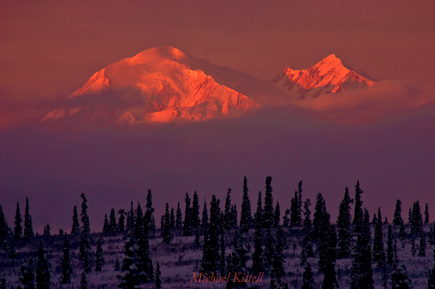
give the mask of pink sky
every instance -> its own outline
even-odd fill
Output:
[[[0,9],[0,83],[2,88],[24,97],[35,95],[46,97],[59,93],[69,94],[82,85],[92,74],[108,64],[133,55],[150,47],[173,46],[185,51],[199,59],[203,58],[215,64],[226,66],[265,80],[272,79],[287,66],[299,69],[309,67],[333,52],[358,71],[365,71],[378,80],[391,79],[408,79],[419,85],[434,83],[433,78],[435,35],[434,1],[423,1],[416,3],[404,1],[183,1],[2,1]]]

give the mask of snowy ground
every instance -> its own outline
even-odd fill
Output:
[[[175,236],[170,245],[165,245],[160,237],[150,239],[151,257],[154,263],[159,262],[161,267],[163,288],[224,288],[226,283],[196,283],[190,282],[194,272],[199,274],[202,252],[201,248],[193,248],[194,237],[185,237],[179,236],[179,232],[175,232]],[[6,278],[8,287],[12,285],[15,289],[19,284],[20,266],[29,262],[30,250],[36,265],[38,244],[43,238],[46,250],[46,255],[51,265],[51,274],[52,288],[79,288],[82,268],[78,258],[78,252],[79,238],[73,239],[71,253],[74,272],[71,285],[60,285],[61,259],[63,240],[63,236],[52,236],[48,237],[36,237],[32,243],[24,247],[17,247],[18,257],[13,260],[6,258],[4,251],[0,251],[0,278]],[[93,244],[92,242],[93,259],[95,260],[96,241],[100,238],[105,242],[103,246],[105,262],[102,272],[98,273],[94,271],[87,276],[90,283],[89,288],[116,288],[119,282],[116,276],[120,271],[114,271],[115,260],[118,259],[121,263],[124,256],[124,243],[126,239],[123,235],[111,236],[104,236],[100,234],[92,234]],[[426,257],[413,257],[411,253],[411,245],[407,239],[403,244],[398,240],[398,259],[405,264],[410,280],[411,278],[413,288],[427,288],[428,270],[432,268],[434,263],[433,246],[427,243]],[[291,288],[301,288],[303,268],[300,264],[300,258],[301,240],[294,235],[292,231],[286,231],[288,248],[284,251],[286,259],[285,266],[286,275],[285,279],[289,284]],[[351,258],[337,260],[336,268],[338,281],[340,288],[350,288],[350,278]],[[324,275],[317,273],[317,258],[312,258],[308,260],[312,266],[316,283],[320,286]],[[269,280],[266,276],[261,282],[249,284],[249,288],[269,288]],[[375,288],[382,288],[381,274],[373,264],[375,284]],[[232,234],[226,234],[227,254],[232,251]],[[251,239],[251,249],[250,256],[252,256],[253,244],[253,231],[251,231],[248,239]],[[144,284],[142,288],[154,288],[154,284]],[[252,265],[252,260],[248,260],[248,266]],[[296,250],[292,245],[296,243]],[[159,231],[155,234],[159,237]]]

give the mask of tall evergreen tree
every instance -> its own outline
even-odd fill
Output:
[[[243,185],[243,196],[241,210],[241,214],[240,225],[242,232],[247,232],[252,226],[252,221],[253,223],[251,212],[251,206],[249,197],[248,192],[247,179],[245,175]]]
[[[419,252],[418,255],[420,257],[425,257],[426,255],[426,237],[424,232],[422,232],[421,231],[420,236]]]
[[[294,196],[291,200],[290,215],[290,226],[296,226],[298,225],[299,217],[299,213],[298,208],[299,210],[298,204],[299,204],[297,191],[295,191]]]
[[[146,231],[147,229],[148,234],[154,234],[155,232],[155,227],[154,216],[153,214],[155,210],[152,205],[152,194],[151,190],[148,190],[147,198],[146,209],[144,216],[144,227]],[[152,271],[152,276],[154,273],[154,271]]]
[[[284,263],[285,261],[283,253],[283,243],[282,228],[278,227],[276,235],[276,244],[274,252],[274,256],[273,260],[271,276],[276,279],[279,280],[284,277],[285,273],[284,268]]]
[[[265,203],[263,213],[263,227],[266,228],[270,227],[271,229],[274,225],[274,216],[273,199],[272,192],[273,190],[271,184],[272,179],[269,175],[266,179],[265,199]]]
[[[23,220],[20,211],[20,206],[18,201],[17,204],[15,218],[14,237],[16,241],[20,240],[22,238],[23,232],[22,222]]]
[[[39,246],[38,257],[37,265],[36,270],[36,289],[49,289],[51,286],[51,278],[49,270],[49,264],[45,257],[44,249],[42,241],[41,241]]]
[[[303,203],[302,198],[302,191],[303,193],[302,186],[302,181],[299,181],[298,186],[298,225],[302,225],[302,207]]]
[[[200,226],[201,224],[199,215],[200,211],[199,200],[196,190],[194,193],[192,205],[191,216],[191,222],[192,228],[196,228]]]
[[[329,229],[328,247],[326,252],[325,265],[323,270],[324,274],[323,285],[322,283],[322,288],[326,289],[333,288],[339,288],[338,283],[336,277],[335,265],[337,257],[336,253],[337,239],[334,224]]]
[[[263,255],[262,242],[263,242],[262,235],[262,223],[262,221],[255,222],[254,245],[253,260],[252,267],[253,265],[253,272],[256,276],[257,275],[264,271]],[[261,203],[260,205],[260,210],[261,208]],[[258,207],[257,210],[258,212]],[[261,215],[261,210],[260,213]]]
[[[190,236],[191,234],[191,225],[192,227],[191,220],[191,208],[190,199],[188,193],[186,193],[185,204],[185,212],[184,225],[183,232],[184,236]]]
[[[307,258],[315,257],[313,250],[311,237],[312,231],[311,212],[309,208],[311,204],[310,199],[306,199],[305,203],[304,204],[304,231],[303,229],[304,234],[302,246],[301,257],[301,265],[305,265]]]
[[[62,270],[61,273],[61,283],[64,284],[71,284],[71,277],[73,273],[73,269],[71,264],[70,247],[70,243],[67,234],[65,234],[64,237],[63,249],[63,253],[61,265]]]
[[[425,206],[425,210],[424,214],[425,216],[424,220],[424,224],[428,224],[429,222],[429,214],[428,205],[426,202]]]
[[[227,230],[231,229],[233,224],[232,223],[233,217],[231,211],[232,206],[231,203],[231,193],[232,191],[229,187],[227,193],[227,194],[225,202],[224,217],[224,228]]]
[[[110,232],[110,227],[107,215],[106,213],[104,218],[103,225],[103,233],[105,234],[109,234]]]
[[[23,289],[34,289],[35,287],[35,276],[33,259],[31,257],[29,263],[26,267],[25,265],[21,266],[21,271],[22,277],[19,278],[21,284]]]
[[[339,258],[348,258],[351,254],[352,236],[351,223],[350,204],[354,202],[349,196],[349,192],[346,186],[344,197],[340,204],[339,209],[339,214],[337,219],[338,235],[338,246],[337,251],[338,249],[337,256]]]
[[[263,261],[265,272],[265,273],[269,274],[271,272],[273,264],[273,260],[275,253],[274,248],[275,250],[275,241],[273,236],[271,232],[271,228],[267,226],[264,254]]]
[[[175,219],[174,208],[171,208],[170,219],[170,228],[173,229],[175,228]]]
[[[118,214],[120,215],[118,221],[118,226],[117,224],[118,230],[120,233],[125,232],[126,228],[125,227],[125,217],[126,213],[124,209],[120,209],[119,211],[118,209]]]
[[[169,244],[173,238],[173,234],[171,232],[170,219],[169,210],[169,206],[167,202],[165,208],[165,213],[162,226],[163,228],[163,233],[162,231],[163,237],[163,242],[167,244]]]
[[[360,224],[357,223],[357,226],[360,226],[359,229],[356,233],[357,238],[355,246],[353,250],[353,257],[351,271],[351,289],[356,289],[365,288],[372,289],[374,288],[373,283],[374,283],[373,278],[371,250],[370,244],[371,240],[369,219],[369,215],[367,209],[364,214]]]
[[[145,232],[145,234],[142,234],[139,239],[138,243],[137,256],[137,267],[140,272],[140,282],[143,283],[149,282],[153,280],[154,280],[154,273],[153,264],[150,255],[149,235]]]
[[[148,233],[149,232],[145,231],[145,222],[141,205],[138,201],[137,209],[136,207],[135,214],[135,226],[134,230],[135,234],[135,239],[138,240],[143,236],[143,235]]]
[[[319,226],[322,230],[319,230],[318,238],[319,242],[318,248],[319,254],[319,260],[318,262],[319,272],[325,273],[325,269],[329,264],[331,260],[330,256],[330,241],[331,235],[336,232],[331,232],[332,230],[330,222],[330,216],[327,212],[325,203],[323,199],[322,200],[323,205],[322,212],[322,216],[319,221]],[[336,239],[336,237],[333,238]],[[335,265],[335,259],[334,262]]]
[[[421,232],[422,232],[423,224],[423,220],[419,203],[418,199],[413,205],[413,207],[411,215],[411,234],[412,234],[414,238]]]
[[[72,217],[73,222],[72,226],[71,235],[75,235],[79,234],[81,230],[80,231],[80,226],[78,217],[77,206],[74,206],[73,213],[73,219]]]
[[[318,193],[316,199],[316,203],[313,222],[312,238],[317,241],[322,236],[323,232],[326,228],[324,226],[325,217],[327,216],[325,201],[321,193]]]
[[[80,289],[88,289],[89,283],[89,281],[87,279],[86,272],[83,271],[81,275],[80,282]]]
[[[220,275],[223,276],[226,274],[226,263],[225,256],[226,258],[225,249],[225,243],[224,232],[222,229],[222,232],[220,240]]]
[[[29,200],[30,199],[26,198],[25,219],[24,217],[24,238],[27,242],[28,241],[34,237],[33,225],[32,218],[30,214],[29,204]]]
[[[102,243],[102,239],[99,239],[97,243],[96,254],[96,264],[95,271],[97,272],[101,272],[102,270],[102,266],[104,265],[105,261],[103,254]]]
[[[207,204],[205,201],[204,203],[202,215],[202,219],[201,226],[205,228],[207,225],[208,227],[208,217]]]
[[[131,205],[130,210],[127,214],[127,221],[126,226],[127,236],[130,237],[134,237],[135,231],[135,214],[133,206],[133,202],[131,202]]]
[[[360,187],[359,181],[357,181],[357,183],[355,187],[355,200],[354,217],[353,221],[354,229],[355,234],[356,232],[357,234],[360,229],[361,231],[361,225],[363,221],[363,212],[362,205],[363,203],[361,199],[361,195],[363,192]]]
[[[378,268],[382,268],[381,267],[385,258],[384,244],[383,237],[382,221],[380,208],[378,208],[378,218],[377,222],[375,226],[374,236],[373,243],[373,262],[377,263]]]
[[[401,202],[398,198],[396,201],[396,205],[394,215],[393,222],[394,226],[399,226],[403,225],[403,220],[401,216],[401,210],[402,212],[401,206]]]
[[[127,289],[138,289],[140,288],[142,272],[140,270],[137,265],[138,261],[137,251],[138,247],[134,238],[130,238],[125,245],[125,257],[123,260],[122,269],[121,267],[122,273],[116,277],[121,281],[117,287]]]
[[[316,287],[314,280],[313,275],[310,264],[307,261],[305,264],[303,275],[302,285],[301,289],[315,289]]]
[[[234,238],[234,242],[233,263],[233,272],[238,272],[242,273],[247,274],[247,272],[246,263],[248,258],[247,253],[248,253],[247,242],[240,231],[240,229],[236,229],[235,231]],[[241,287],[246,287],[246,283],[242,282],[241,284],[237,284]]]
[[[277,202],[275,207],[275,211],[274,216],[275,214],[274,220],[274,224],[275,228],[278,228],[280,225],[280,211],[279,202]]]
[[[90,224],[89,217],[87,213],[88,206],[87,205],[87,199],[84,193],[82,193],[81,196],[82,200],[81,211],[81,219],[82,225],[81,230],[82,234],[84,234],[88,236],[90,235]]]
[[[156,263],[155,278],[155,289],[161,289],[162,287],[161,273],[160,268],[159,262]]]
[[[219,202],[213,194],[212,199],[210,206],[210,220],[208,228],[205,233],[204,237],[204,241],[203,254],[201,264],[201,272],[209,274],[216,273],[220,266],[219,262],[220,260],[219,244],[218,237],[220,230],[220,214]]]
[[[180,202],[178,202],[178,205],[176,213],[176,218],[175,225],[177,228],[181,228],[183,226],[182,215],[180,207]]]
[[[88,237],[86,234],[82,234],[81,237],[80,242],[79,255],[80,259],[82,262],[83,268],[86,273],[90,273],[91,271],[91,262],[90,258],[91,250],[91,245]]]
[[[256,212],[254,215],[254,222],[256,226],[258,224],[256,223],[261,223],[261,229],[263,226],[263,210],[262,203],[261,190],[258,195],[257,207]]]
[[[10,229],[7,223],[7,221],[3,211],[3,208],[0,204],[0,244],[4,242],[7,238]]]
[[[109,227],[110,233],[115,234],[118,232],[118,226],[116,218],[115,210],[116,209],[112,208],[110,213],[109,222]]]
[[[393,230],[391,225],[388,226],[387,237],[387,264],[390,266],[392,266],[394,261],[394,256],[393,237]]]

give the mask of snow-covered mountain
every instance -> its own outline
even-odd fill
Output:
[[[322,94],[329,93],[335,93],[349,90],[357,88],[370,86],[376,83],[375,81],[368,79],[345,67],[340,59],[333,54],[331,54],[310,68],[302,70],[294,70],[289,67],[285,68],[281,74],[273,80],[274,85],[280,88],[287,93],[291,94],[295,98],[299,100],[313,97],[317,97]]]
[[[82,118],[87,121],[106,120],[122,124],[127,124],[146,122],[166,122],[178,119],[191,120],[204,120],[226,115],[234,116],[259,106],[256,102],[240,92],[218,83],[213,78],[199,69],[191,68],[197,66],[200,61],[174,47],[150,48],[133,57],[122,60],[107,66],[93,75],[82,88],[71,94],[63,107],[53,110],[45,116],[44,120],[55,120],[75,118]]]

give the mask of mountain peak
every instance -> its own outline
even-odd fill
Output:
[[[187,58],[186,53],[176,48],[170,46],[161,47],[153,48],[145,50],[130,58],[128,58],[125,60],[132,64],[137,64],[144,63],[149,61],[174,60],[178,61]]]
[[[317,90],[313,97],[315,97],[323,93],[334,93],[360,86],[372,86],[375,82],[364,77],[345,67],[342,62],[335,54],[331,54],[310,68],[301,70],[294,70],[288,67],[283,71],[281,75],[276,78],[274,82],[283,87],[288,91],[293,91],[297,87],[298,91],[297,93],[301,95],[301,99],[305,98],[308,91],[315,89]]]

